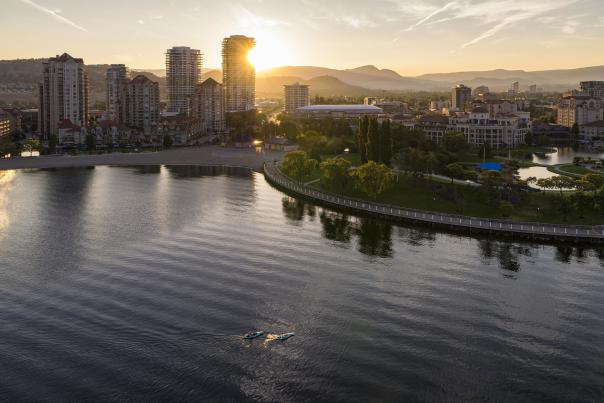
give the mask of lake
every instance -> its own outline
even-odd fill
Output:
[[[342,214],[290,198],[266,183],[262,175],[238,168],[155,167],[74,169],[0,172],[0,401],[293,401],[338,402],[396,401],[598,402],[604,399],[604,250],[565,245],[555,246],[454,235]],[[249,342],[241,339],[244,332],[264,329],[270,336]],[[273,334],[296,332],[294,337],[284,342],[275,341]]]
[[[599,160],[604,159],[604,153],[580,151],[576,151],[571,147],[557,147],[555,153],[547,154],[544,156],[540,156],[533,154],[532,162],[537,164],[546,165],[573,164],[575,156],[576,157],[590,158],[594,160]]]

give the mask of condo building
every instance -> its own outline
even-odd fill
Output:
[[[226,128],[224,97],[224,86],[210,77],[201,84],[197,85],[191,100],[191,107],[190,114],[191,118],[198,120],[201,124],[201,131],[206,134],[221,134],[225,132]]]
[[[480,147],[487,144],[492,148],[514,148],[525,143],[526,135],[530,127],[525,116],[520,113],[499,113],[491,116],[488,109],[482,106],[476,106],[469,112],[456,112],[452,116],[430,115],[425,115],[414,120],[402,124],[407,127],[422,130],[434,143],[440,143],[447,133],[462,132],[466,138],[467,143],[474,147]]]
[[[67,120],[78,126],[86,126],[88,116],[88,81],[82,58],[74,58],[65,52],[63,55],[51,58],[43,64],[43,81],[39,86],[39,130],[43,139],[48,139],[48,135],[57,135],[60,122]]]
[[[604,99],[604,81],[584,81],[580,83],[581,91],[585,93],[594,98],[600,98]]]
[[[294,113],[296,109],[310,105],[310,100],[309,85],[302,85],[298,83],[293,84],[284,86],[284,109],[285,113]]]
[[[159,123],[160,117],[159,83],[152,81],[144,75],[139,75],[127,82],[124,87],[123,96],[123,105],[121,115],[123,119],[123,124],[131,128],[137,128],[142,130],[147,133],[155,126]]]
[[[557,109],[557,123],[563,126],[572,127],[575,123],[581,126],[582,125],[590,123],[604,119],[604,101],[600,98],[595,98],[588,95],[574,94],[563,97],[558,104]]]
[[[106,109],[109,119],[113,121],[119,122],[123,121],[120,116],[123,100],[123,94],[125,86],[129,78],[129,70],[124,64],[112,64],[108,69],[106,75]]]
[[[248,57],[249,53],[255,46],[255,39],[249,37],[238,35],[234,35],[224,39],[222,43],[222,60],[223,82],[225,93],[225,108],[226,112],[243,112],[255,109],[255,69]]]
[[[200,83],[201,77],[201,71],[203,60],[203,56],[200,51],[189,47],[174,47],[166,51],[166,79],[168,98],[168,112],[183,114],[188,112],[190,98],[194,91],[196,85]]]
[[[11,135],[12,131],[11,128],[12,124],[11,123],[11,119],[8,113],[7,113],[2,110],[0,110],[0,138],[2,138]]]
[[[472,97],[472,89],[462,84],[458,84],[452,91],[452,98],[451,107],[453,111],[464,111],[466,104],[471,101]]]

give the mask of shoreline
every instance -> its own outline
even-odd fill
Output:
[[[407,208],[348,197],[321,191],[296,182],[282,173],[273,163],[265,165],[264,170],[266,180],[273,185],[297,197],[308,199],[315,203],[329,206],[333,208],[395,221],[408,222],[443,228],[456,232],[473,233],[484,233],[503,236],[551,242],[568,242],[598,244],[604,244],[604,226],[564,225],[533,222],[524,222],[476,217],[457,215]]]
[[[69,168],[93,166],[130,166],[153,165],[196,165],[241,167],[248,168],[256,172],[262,173],[263,165],[268,161],[278,160],[282,158],[283,152],[257,152],[252,148],[239,149],[216,146],[202,146],[196,147],[178,148],[155,152],[97,154],[72,156],[66,155],[56,155],[33,157],[14,157],[6,159],[0,159],[0,170]]]

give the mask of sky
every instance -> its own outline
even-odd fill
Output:
[[[164,51],[171,46],[188,46],[202,50],[205,68],[220,67],[220,43],[223,37],[235,34],[254,36],[257,41],[255,60],[259,70],[282,65],[310,65],[342,69],[371,64],[381,68],[389,68],[409,77],[427,73],[492,69],[496,68],[538,70],[604,65],[604,0],[216,0],[1,0],[0,27],[0,59],[47,57],[66,52],[84,59],[87,64],[124,63],[133,68],[164,68]]]

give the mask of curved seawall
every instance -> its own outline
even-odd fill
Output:
[[[451,229],[460,232],[480,232],[497,234],[508,236],[543,240],[588,243],[604,243],[604,226],[588,226],[552,224],[491,219],[418,210],[367,201],[321,191],[295,181],[283,174],[275,164],[266,163],[264,167],[265,178],[272,184],[298,196],[323,204],[342,209],[350,210],[363,214],[368,214],[392,220],[419,223]]]

